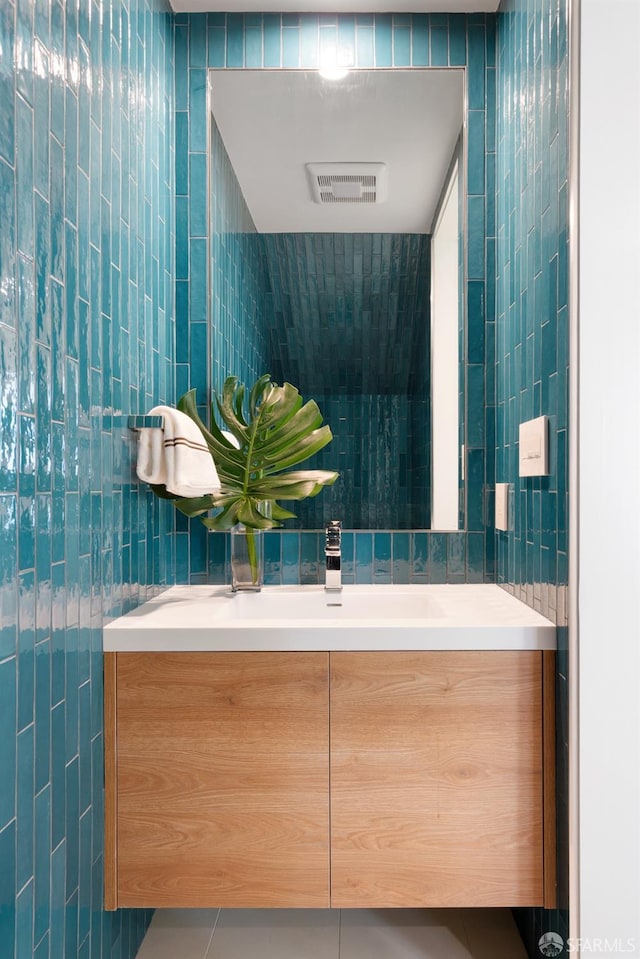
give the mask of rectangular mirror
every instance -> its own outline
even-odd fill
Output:
[[[466,285],[465,101],[464,69],[353,70],[340,80],[325,79],[315,70],[224,70],[210,70],[208,235],[209,239],[208,386],[218,391],[227,375],[235,374],[249,384],[266,371],[278,382],[291,381],[305,397],[316,399],[335,440],[305,466],[340,470],[340,480],[318,497],[291,505],[299,520],[285,524],[304,529],[323,528],[332,517],[355,529],[464,529],[465,504],[461,449],[465,446],[465,294]]]

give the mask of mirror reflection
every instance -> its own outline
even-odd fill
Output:
[[[347,528],[380,529],[458,528],[462,494],[458,468],[463,400],[458,361],[464,311],[459,292],[463,276],[461,141],[464,106],[463,70],[353,71],[336,83],[313,71],[211,71],[209,185],[211,384],[217,390],[231,371],[249,383],[264,371],[295,384],[306,398],[316,398],[335,439],[308,467],[338,469],[341,479],[319,497],[293,505],[299,528],[318,529],[337,516]]]

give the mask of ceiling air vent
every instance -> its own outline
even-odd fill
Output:
[[[380,204],[386,199],[386,165],[382,163],[365,163],[347,162],[345,163],[314,163],[306,165],[314,201],[322,205],[349,204]]]

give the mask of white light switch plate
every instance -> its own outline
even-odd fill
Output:
[[[519,429],[519,476],[541,476],[548,475],[549,470],[548,461],[548,416],[542,416],[520,424]]]
[[[509,512],[508,508],[509,490],[509,483],[497,483],[495,489],[495,528],[498,530],[507,531],[509,528]]]

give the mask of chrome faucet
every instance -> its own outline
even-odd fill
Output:
[[[342,588],[341,577],[341,533],[342,531],[341,522],[337,520],[331,520],[326,528],[326,538],[325,547],[326,567],[325,590],[330,591],[340,591]]]

